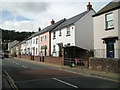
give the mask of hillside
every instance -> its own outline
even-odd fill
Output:
[[[5,30],[0,28],[0,31],[2,31],[2,49],[5,50],[7,49],[7,44],[10,42],[15,40],[22,41],[26,38],[27,38],[33,34],[35,33],[33,32],[15,32],[15,30]]]

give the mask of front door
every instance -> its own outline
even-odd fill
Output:
[[[114,41],[108,41],[107,46],[107,58],[114,58]]]

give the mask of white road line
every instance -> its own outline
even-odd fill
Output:
[[[75,88],[79,88],[76,86],[71,84],[64,81],[60,80],[56,78],[52,78],[55,80],[65,84],[71,86]]]
[[[26,66],[22,66],[24,68],[28,68]]]

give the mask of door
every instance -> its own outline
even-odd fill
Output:
[[[114,58],[114,41],[109,41],[107,44],[107,58]]]

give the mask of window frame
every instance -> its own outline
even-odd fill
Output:
[[[67,31],[66,34],[67,32],[66,36],[70,36],[71,35],[70,32],[70,26],[67,27]],[[68,34],[68,32],[69,32],[69,33]]]
[[[105,15],[105,19],[106,29],[104,30],[109,30],[114,29],[114,20],[112,16],[112,20],[107,20],[107,16],[111,14],[112,14],[113,17],[113,12],[112,12],[110,13],[109,13]],[[108,22],[112,22],[113,20],[113,27],[108,27]]]
[[[47,39],[47,35],[45,35],[45,42]]]
[[[60,28],[59,32],[59,36],[62,36],[62,33]]]
[[[43,37],[41,35],[41,44],[43,41]]]
[[[53,39],[56,39],[56,32],[54,30],[53,35]]]

